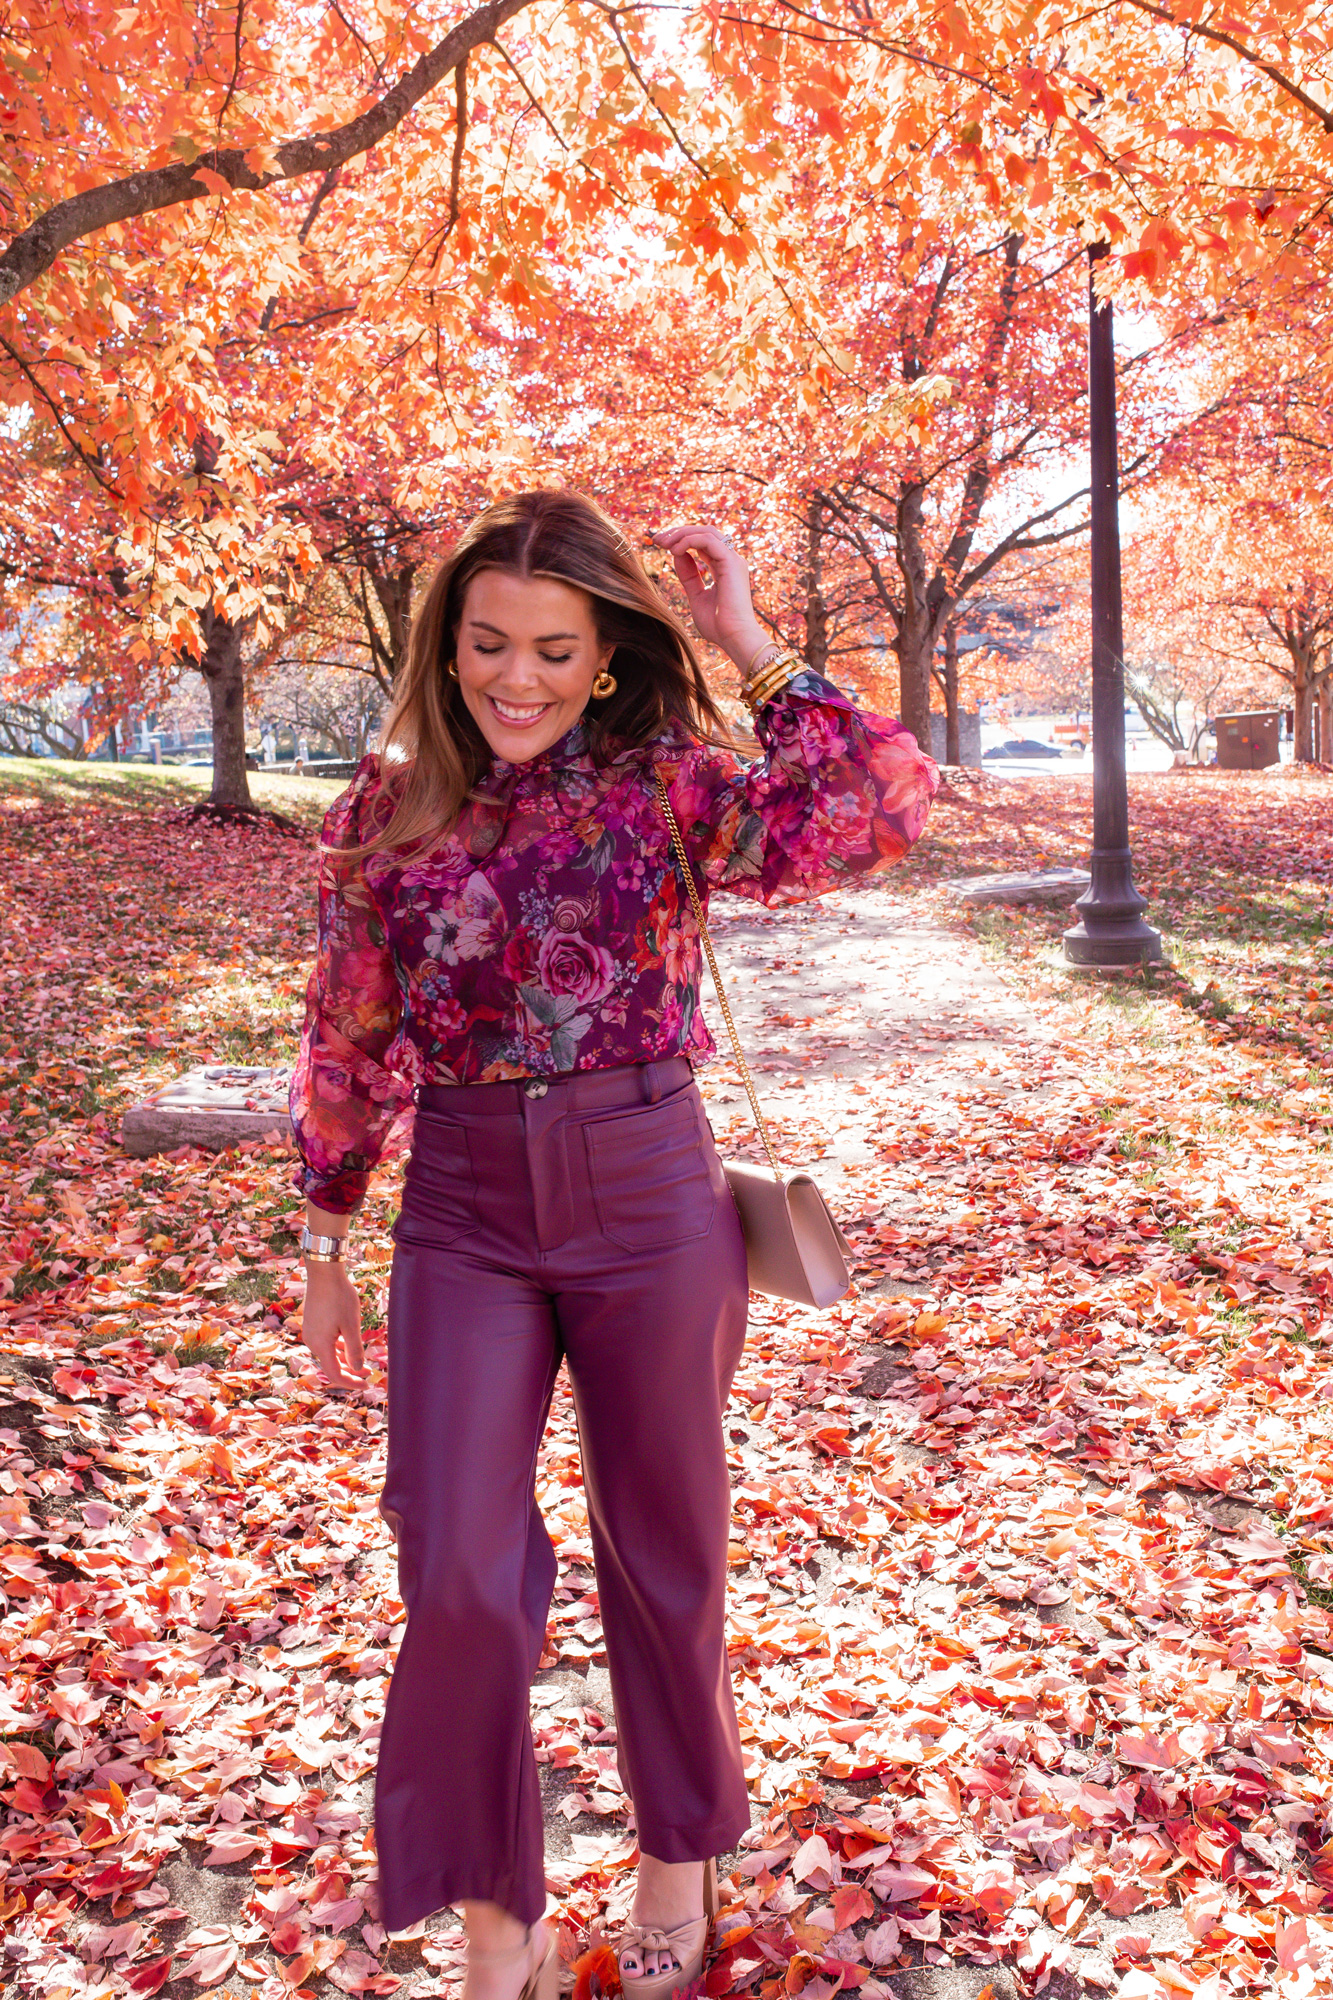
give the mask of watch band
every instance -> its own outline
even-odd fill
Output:
[[[300,1242],[301,1251],[307,1261],[332,1263],[343,1261],[347,1240],[346,1236],[338,1236],[315,1234],[308,1227],[303,1227]]]

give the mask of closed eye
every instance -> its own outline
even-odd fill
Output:
[[[496,657],[506,649],[502,646],[486,646],[474,641],[473,648],[476,653],[484,657]],[[568,663],[574,656],[572,652],[564,655],[540,655],[545,664],[560,665]]]

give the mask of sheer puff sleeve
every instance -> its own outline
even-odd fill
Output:
[[[938,768],[901,724],[857,709],[843,693],[807,668],[762,707],[755,726],[766,755],[748,767],[706,745],[683,761],[669,791],[689,849],[711,887],[770,903],[808,899],[891,865],[905,855],[922,832],[939,779]]]
[[[326,816],[321,837],[317,960],[308,986],[305,1024],[290,1093],[291,1118],[302,1165],[294,1182],[312,1204],[331,1214],[350,1214],[363,1199],[370,1172],[385,1150],[393,1125],[412,1103],[411,1085],[396,1071],[393,1059],[404,1012],[403,997],[384,925],[363,858],[338,854],[371,838],[385,815],[386,802],[375,757],[364,759],[349,789],[334,802]]]

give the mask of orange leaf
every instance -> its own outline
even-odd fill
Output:
[[[875,1901],[863,1886],[845,1884],[833,1891],[832,1902],[835,1930],[840,1931],[847,1929],[857,1922],[875,1914]]]

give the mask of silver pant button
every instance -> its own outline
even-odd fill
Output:
[[[532,1080],[524,1085],[524,1094],[530,1098],[540,1098],[546,1096],[549,1086],[545,1080]]]

